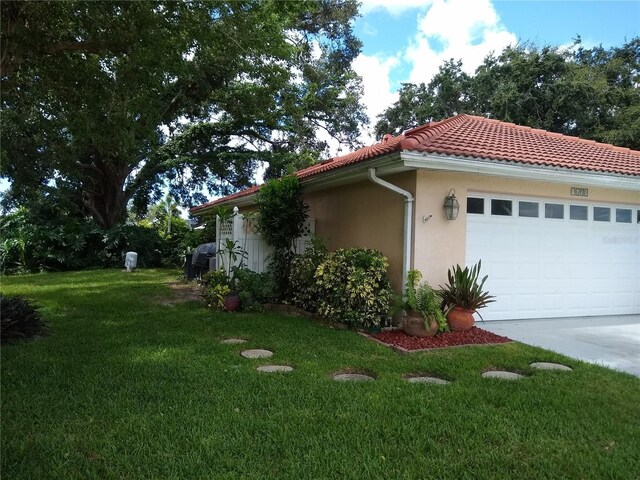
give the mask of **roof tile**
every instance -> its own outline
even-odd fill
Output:
[[[640,176],[640,152],[631,149],[560,134],[471,115],[462,114],[438,122],[434,122],[411,129],[399,136],[385,135],[382,141],[342,156],[335,157],[297,172],[298,178],[303,179],[402,150],[494,160],[527,165],[543,165],[549,167],[623,175]],[[257,191],[258,185],[234,194],[194,208],[194,212],[213,205],[249,195]]]

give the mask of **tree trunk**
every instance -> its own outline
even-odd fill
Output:
[[[99,168],[101,174],[91,175],[91,180],[84,184],[84,206],[90,213],[96,222],[103,227],[110,228],[124,221],[126,217],[126,207],[129,199],[124,190],[125,181],[129,173],[128,167],[124,166],[115,166],[103,163]]]

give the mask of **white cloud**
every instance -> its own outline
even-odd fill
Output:
[[[434,0],[427,12],[418,16],[418,31],[405,54],[405,59],[413,65],[409,80],[414,83],[428,82],[443,62],[452,58],[456,60],[461,59],[463,63],[463,70],[468,73],[473,73],[487,55],[492,52],[500,53],[507,45],[517,43],[516,35],[508,31],[500,20],[491,0]]]
[[[361,0],[361,6],[360,10],[362,14],[365,14],[375,10],[385,9],[389,13],[395,15],[402,13],[407,10],[412,9],[423,9],[427,7],[431,4],[431,0]]]
[[[399,65],[400,61],[397,57],[390,57],[384,58],[360,54],[354,61],[352,65],[357,74],[362,77],[364,90],[362,100],[366,108],[366,112],[370,119],[370,123],[374,124],[377,116],[398,99],[397,92],[392,91],[390,79],[391,70]],[[373,134],[373,130],[370,126],[367,130],[362,133],[360,139],[365,144],[370,144],[374,142],[375,138]]]

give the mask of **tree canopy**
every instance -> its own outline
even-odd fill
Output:
[[[397,134],[407,129],[432,121],[436,121],[461,113],[473,114],[570,135],[606,142],[640,150],[640,38],[636,38],[619,47],[606,49],[602,47],[584,48],[579,37],[571,49],[552,47],[539,48],[529,44],[508,47],[498,55],[488,55],[472,76],[463,72],[461,61],[446,61],[428,84],[403,84],[399,92],[399,99],[378,117],[375,129],[378,137],[391,132]]]
[[[271,0],[237,0],[232,2],[212,1],[174,2],[2,1],[1,102],[2,109],[0,175],[11,180],[11,187],[3,200],[6,205],[26,205],[34,196],[62,195],[76,203],[102,226],[111,227],[124,219],[130,201],[140,213],[162,196],[162,187],[168,184],[171,195],[185,205],[206,201],[205,193],[224,194],[249,184],[258,162],[269,162],[268,179],[316,159],[327,147],[317,136],[318,129],[352,147],[366,117],[359,102],[361,84],[350,64],[360,50],[360,42],[354,37],[350,22],[358,12],[355,0],[333,0],[282,2]]]

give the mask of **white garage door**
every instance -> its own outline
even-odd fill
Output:
[[[489,274],[486,287],[498,300],[480,312],[485,320],[567,317],[640,313],[640,214],[638,206],[508,197],[483,194],[469,194],[467,209],[467,240],[466,254],[467,266],[482,260],[482,274]]]

